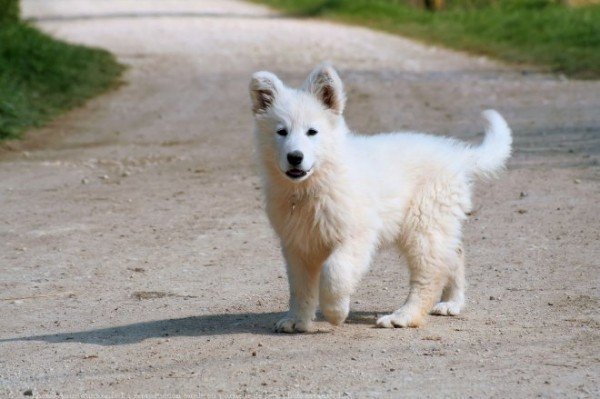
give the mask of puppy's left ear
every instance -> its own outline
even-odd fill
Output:
[[[303,89],[315,95],[324,105],[328,109],[336,114],[341,115],[344,109],[346,100],[342,82],[339,76],[333,67],[329,64],[325,63],[314,69],[307,78],[303,85]]]

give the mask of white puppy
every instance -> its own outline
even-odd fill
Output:
[[[475,148],[452,139],[413,133],[396,133],[362,136],[350,132],[342,115],[345,104],[345,96],[341,80],[333,68],[325,63],[313,71],[300,89],[288,88],[271,72],[258,72],[253,75],[250,87],[255,123],[255,135],[266,195],[267,211],[271,224],[280,238],[290,286],[290,309],[286,316],[276,323],[276,332],[303,332],[309,329],[318,305],[326,319],[333,324],[342,324],[349,313],[351,295],[368,268],[375,251],[383,245],[392,243],[406,256],[410,270],[410,291],[405,303],[397,310],[376,320],[379,327],[418,327],[426,314],[458,315],[464,304],[464,265],[461,241],[461,224],[471,208],[471,186],[473,178],[490,176],[502,169],[511,152],[511,130],[498,112],[489,110],[482,113],[487,121],[486,135],[482,145]]]

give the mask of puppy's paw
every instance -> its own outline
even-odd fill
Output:
[[[300,333],[307,332],[310,327],[310,322],[301,321],[289,316],[286,316],[281,319],[275,324],[274,331],[280,333],[294,333],[298,332]]]
[[[418,314],[414,314],[414,312],[410,312],[406,309],[400,308],[393,313],[389,315],[383,316],[378,319],[376,323],[377,327],[384,328],[398,328],[415,327],[419,327],[422,323],[422,317]]]
[[[454,316],[459,315],[462,308],[462,304],[458,302],[449,301],[447,302],[440,302],[435,305],[429,314],[435,315]]]
[[[342,298],[335,301],[329,301],[326,303],[321,302],[321,311],[328,322],[334,325],[341,325],[346,319],[349,313],[350,307],[349,298]]]

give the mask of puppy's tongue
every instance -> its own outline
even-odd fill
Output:
[[[286,172],[289,176],[296,177],[300,177],[306,174],[306,172],[302,170],[298,169],[291,169]]]

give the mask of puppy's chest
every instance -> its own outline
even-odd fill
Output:
[[[286,197],[284,201],[279,201],[276,205],[272,219],[275,229],[285,243],[305,253],[330,249],[339,241],[344,228],[344,222],[339,216],[339,211],[332,209],[333,203],[326,198],[314,196],[306,196],[291,195]]]

